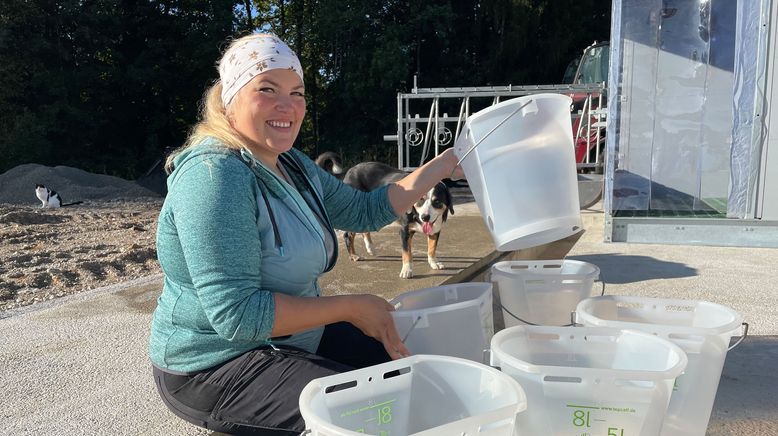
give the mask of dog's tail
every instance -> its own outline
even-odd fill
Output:
[[[76,201],[71,203],[61,204],[60,207],[66,207],[81,204],[84,202],[82,201]]]

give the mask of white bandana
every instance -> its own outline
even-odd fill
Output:
[[[218,68],[223,88],[221,94],[222,101],[225,107],[230,103],[239,90],[256,76],[271,69],[289,69],[295,71],[303,81],[303,71],[299,60],[295,53],[277,36],[269,34],[262,34],[249,38],[230,48],[223,56]]]

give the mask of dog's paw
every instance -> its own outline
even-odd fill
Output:
[[[430,265],[431,269],[436,270],[444,269],[444,264],[438,261],[436,258],[432,257],[428,257],[428,264]]]
[[[402,278],[409,279],[413,277],[413,273],[412,266],[410,263],[404,263],[403,265],[399,276]]]
[[[360,261],[361,259],[362,258],[358,255],[354,254],[350,255],[349,256],[350,260],[354,262]]]

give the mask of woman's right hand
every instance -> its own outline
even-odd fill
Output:
[[[389,355],[393,359],[403,358],[411,355],[399,336],[390,312],[394,311],[394,307],[381,297],[367,294],[349,296],[349,306],[348,321],[359,329],[365,334],[381,342]]]

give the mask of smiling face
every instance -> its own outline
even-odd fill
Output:
[[[275,165],[278,155],[291,149],[298,134],[305,114],[304,86],[298,74],[288,69],[272,69],[258,75],[240,89],[227,111],[233,128],[250,141],[250,148],[253,154],[266,164]]]

